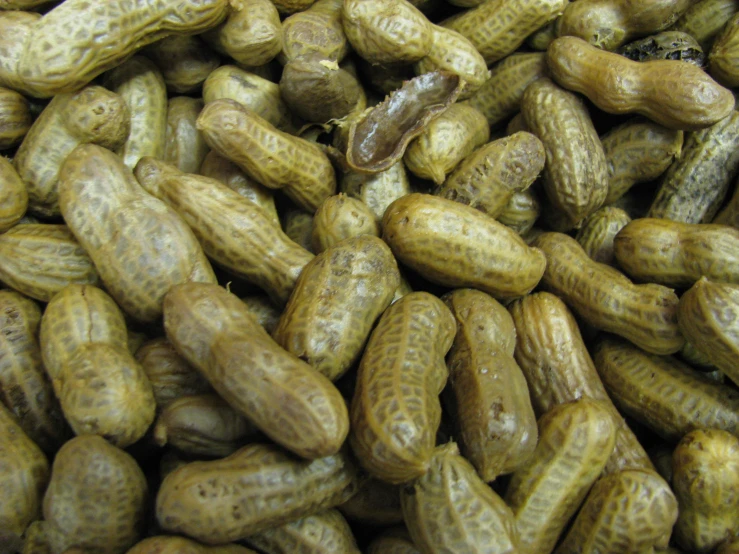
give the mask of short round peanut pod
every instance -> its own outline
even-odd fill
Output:
[[[25,214],[28,206],[28,192],[25,184],[22,180],[13,166],[4,156],[0,156],[0,232],[6,231],[18,223]]]
[[[289,16],[282,21],[283,44],[282,51],[277,58],[283,63],[301,56],[318,54],[325,60],[339,62],[344,59],[351,49],[343,29],[341,14],[344,0],[319,0],[308,9]]]
[[[379,225],[371,209],[363,202],[344,194],[340,194],[326,199],[317,210],[313,220],[312,241],[313,251],[319,253],[345,239],[356,236],[365,235],[380,236],[380,230]]]
[[[173,35],[165,38],[143,49],[141,53],[153,61],[161,72],[168,91],[177,94],[185,94],[199,91],[208,75],[220,65],[220,57],[207,46],[199,36],[179,36]]]
[[[16,91],[0,87],[0,151],[6,149],[10,148],[21,142],[23,138],[30,128],[32,123],[32,116],[29,107],[29,102],[25,97]]]
[[[44,525],[52,554],[61,554],[67,549],[73,546],[109,553],[123,553],[140,539],[145,521],[148,488],[146,478],[137,463],[129,454],[110,444],[99,436],[85,435],[69,440],[58,452],[53,462],[51,478],[43,500]],[[105,516],[101,518],[101,510],[104,505]]]

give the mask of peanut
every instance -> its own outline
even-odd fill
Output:
[[[468,39],[480,53],[488,65],[497,62],[518,49],[528,36],[547,23],[562,14],[568,4],[568,0],[516,0],[512,2],[505,0],[487,0],[476,7],[465,11],[442,22],[441,25],[456,31]]]
[[[0,505],[0,533],[8,532],[13,533],[18,537],[22,536],[31,523],[40,518],[43,494],[49,479],[49,463],[41,450],[24,432],[8,409],[0,401],[0,478],[0,492],[4,501]]]
[[[281,311],[269,299],[266,295],[259,294],[252,295],[241,297],[242,302],[246,305],[250,313],[265,330],[268,334],[272,335],[272,333],[277,326],[281,315]]]
[[[544,271],[546,262],[541,252],[528,246],[515,232],[475,209],[453,201],[426,194],[414,193],[396,200],[388,207],[383,218],[383,237],[390,246],[397,259],[420,273],[427,279],[444,286],[477,288],[500,300],[520,296],[531,291],[538,283]]]
[[[294,242],[309,252],[314,253],[312,243],[312,239],[314,220],[314,215],[298,208],[288,208],[283,216],[283,227],[286,235]]]
[[[210,73],[203,84],[203,101],[207,104],[220,99],[231,99],[240,103],[282,131],[290,132],[294,130],[291,113],[281,96],[279,85],[256,74],[231,65],[224,65]]]
[[[342,21],[342,14],[343,0],[319,0],[305,10],[289,16],[282,21],[283,44],[282,51],[277,58],[283,65],[289,61],[302,56],[318,54],[325,60],[339,62],[347,56],[351,48],[344,32]]]
[[[598,401],[611,415],[616,433],[614,450],[606,463],[604,471],[609,474],[625,468],[638,468],[651,469],[652,465],[647,454],[610,399],[587,350],[575,318],[561,299],[547,292],[537,292],[515,301],[509,308],[515,324],[517,342],[515,352],[515,358],[526,379],[532,403],[537,414],[541,415],[561,404],[583,398],[588,398]]]
[[[473,107],[477,108],[486,118],[490,127],[496,127],[516,113],[519,109],[521,99],[525,90],[531,82],[546,74],[546,57],[544,53],[513,53],[494,64],[490,71],[490,76],[467,102]]]
[[[739,308],[739,285],[718,282],[704,276],[682,295],[678,309],[678,320],[681,331],[688,341],[714,366],[718,368],[734,382],[739,384],[739,368],[737,361],[739,354],[739,327],[737,327],[736,313]]]
[[[542,280],[544,287],[562,298],[570,308],[587,322],[599,329],[622,336],[649,352],[663,355],[675,353],[683,346],[684,340],[677,326],[677,312],[678,298],[672,289],[656,284],[635,285],[621,273],[609,266],[591,260],[576,240],[564,234],[548,232],[540,235],[531,244],[543,251],[546,257],[546,267]]]
[[[216,285],[200,283],[191,283],[173,287],[165,298],[164,323],[167,336],[180,354],[203,374],[220,396],[251,421],[271,439],[302,457],[315,458],[335,454],[348,434],[349,420],[346,406],[340,394],[330,381],[303,361],[281,348],[250,314],[248,309],[239,298]]]
[[[18,149],[13,162],[22,180],[28,185],[29,210],[43,217],[59,216],[58,193],[58,181],[61,166],[69,154],[80,144],[93,143],[112,149],[118,149],[127,139],[130,128],[130,111],[121,96],[98,86],[92,86],[75,93],[58,95],[54,97],[34,123]]]
[[[325,200],[315,213],[311,236],[312,250],[318,254],[345,239],[362,235],[380,236],[380,228],[377,220],[367,204],[359,200],[340,193]]]
[[[636,37],[652,34],[669,28],[690,6],[693,0],[584,0],[579,3],[571,2],[565,10],[558,23],[557,29],[559,36],[570,35],[586,40],[595,46],[604,50],[613,50]]]
[[[444,356],[451,346],[455,331],[454,319],[448,308],[437,298],[425,292],[414,292],[404,296],[386,309],[372,333],[362,356],[358,370],[356,387],[351,405],[351,421],[350,444],[360,463],[374,477],[390,483],[403,483],[423,475],[428,469],[441,416],[441,408],[438,396],[447,381],[448,372],[444,362]]]
[[[153,62],[141,56],[135,56],[106,73],[105,79],[106,87],[120,95],[128,107],[131,115],[130,132],[125,142],[117,151],[128,168],[132,170],[141,157],[150,156],[164,158],[166,143],[167,119],[167,97],[166,86],[161,73]]]
[[[433,41],[432,25],[422,12],[406,0],[344,0],[342,11],[342,22],[345,35],[358,55],[373,64],[411,63],[419,60],[428,54],[431,49]]]
[[[368,478],[360,487],[356,494],[336,508],[348,519],[363,524],[380,526],[395,525],[404,522],[400,502],[400,486],[390,484],[374,478]]]
[[[684,132],[667,128],[647,120],[636,118],[611,129],[601,139],[608,169],[608,192],[604,204],[611,205],[636,184],[655,180],[681,156],[684,137]]]
[[[147,538],[141,541],[128,551],[126,554],[257,554],[256,552],[245,547],[234,544],[215,546],[205,546],[195,541],[184,537],[166,536],[161,535]]]
[[[292,241],[269,218],[266,212],[250,201],[216,180],[200,176],[182,173],[170,164],[146,157],[140,161],[134,173],[145,190],[175,210],[191,228],[202,245],[204,252],[216,262],[266,291],[275,302],[282,304],[286,303],[300,273],[313,256]]]
[[[638,113],[668,128],[683,130],[698,130],[712,125],[731,114],[735,101],[730,91],[717,83],[701,69],[692,64],[680,63],[676,60],[657,60],[640,63],[611,52],[604,51],[575,36],[560,36],[551,43],[547,51],[548,67],[555,81],[565,88],[585,95],[600,109],[612,114]]]
[[[592,214],[584,221],[583,226],[579,229],[575,238],[583,248],[588,256],[597,262],[615,266],[614,247],[614,238],[631,220],[627,213],[620,208],[605,206]]]
[[[197,92],[201,89],[203,83],[210,73],[220,66],[220,57],[208,47],[199,36],[169,36],[144,48],[141,52],[154,62],[161,73],[168,91],[177,94],[183,94]]]
[[[145,342],[135,353],[135,358],[142,366],[152,386],[157,406],[160,410],[181,397],[204,394],[211,392],[210,384],[189,363],[177,353],[171,343],[164,337],[159,337]]]
[[[30,111],[28,100],[22,95],[15,91],[0,86],[0,150],[8,149],[20,143],[32,125],[32,117]]]
[[[739,456],[739,439],[725,431],[713,429],[699,429],[689,433],[681,439],[673,454],[673,486],[680,508],[675,528],[675,541],[690,552],[701,553],[711,552],[724,541],[739,534]]]
[[[255,113],[232,100],[223,99],[207,103],[197,121],[197,126],[212,149],[237,164],[250,176],[268,188],[282,189],[288,197],[301,207],[313,213],[324,199],[335,193],[336,183],[334,171],[328,158],[319,147],[308,141],[282,132]]]
[[[453,345],[447,357],[450,390],[448,395],[463,454],[472,464],[485,482],[492,482],[500,475],[510,473],[527,462],[534,450],[538,437],[536,421],[524,375],[513,358],[516,331],[511,317],[502,305],[484,293],[471,289],[457,289],[442,298],[455,316],[457,323],[457,331]]]
[[[275,445],[255,443],[244,447],[228,457],[213,461],[187,463],[166,476],[159,489],[156,500],[156,515],[159,525],[167,532],[185,534],[205,544],[221,544],[261,532],[338,505],[356,493],[360,478],[357,469],[345,453],[339,453],[313,460],[302,460],[289,455]]]
[[[739,230],[728,226],[694,223],[684,223],[665,219],[641,218],[628,223],[614,238],[614,252],[620,266],[632,277],[641,281],[657,283],[672,287],[689,287],[702,277],[721,282],[739,283],[739,258],[735,257],[739,245]]]
[[[91,145],[83,145],[76,148],[66,159],[60,172],[59,202],[62,213],[70,229],[93,261],[102,281],[124,311],[139,321],[152,321],[161,316],[163,297],[173,284],[191,281],[216,282],[209,262],[189,227],[169,206],[147,193],[139,184],[120,158],[102,147]]]
[[[597,370],[609,394],[621,412],[642,423],[667,440],[678,440],[692,430],[703,428],[723,429],[739,437],[739,392],[710,380],[673,357],[651,355],[621,340],[604,339],[596,345],[593,356]]]
[[[322,252],[307,264],[302,271],[278,324],[272,336],[278,344],[306,362],[333,381],[342,376],[359,358],[376,320],[390,304],[401,279],[390,248],[377,237],[362,235],[344,240]]]
[[[648,217],[662,218],[690,223],[709,223],[719,208],[727,192],[731,182],[739,171],[739,112],[733,110],[727,117],[707,128],[690,134],[686,137],[680,158],[673,163],[665,173],[657,193],[647,213]]]
[[[455,443],[448,443],[435,450],[429,462],[429,469],[425,474],[401,490],[401,503],[406,524],[414,543],[424,552],[439,554],[446,552],[483,552],[489,554],[512,554],[518,552],[519,536],[510,508],[477,474],[471,464],[461,456]]]
[[[545,166],[545,151],[541,141],[533,134],[526,132],[521,132],[491,141],[463,159],[435,194],[475,208],[496,219],[506,207],[515,193],[528,189]]]
[[[739,4],[734,0],[703,0],[695,3],[687,9],[673,27],[674,30],[686,32],[699,42],[704,51],[709,52],[715,38],[733,15],[739,11]]]
[[[542,141],[546,157],[543,175],[543,188],[551,202],[567,221],[567,227],[578,227],[585,218],[599,208],[605,200],[608,188],[608,176],[604,151],[584,102],[572,92],[562,89],[548,78],[541,77],[528,86],[521,100],[521,111],[528,129]]]
[[[42,312],[36,303],[14,291],[2,290],[0,294],[0,364],[0,399],[11,412],[25,433],[45,452],[52,454],[70,435],[48,376],[44,367],[37,337]],[[0,522],[0,530],[5,527]]]
[[[671,60],[679,60],[691,63],[701,68],[706,64],[706,56],[695,38],[688,34],[680,31],[665,31],[634,41],[619,48],[617,52],[630,59],[641,62],[664,59]]]
[[[148,488],[145,476],[132,456],[108,443],[102,437],[87,435],[74,438],[63,445],[54,459],[50,481],[43,500],[44,526],[52,554],[61,554],[73,546],[105,553],[123,553],[140,539],[145,522]],[[105,507],[105,517],[100,516],[101,505]]]
[[[541,205],[536,193],[529,188],[521,191],[514,192],[506,205],[496,217],[497,220],[513,230],[523,237],[532,229],[538,219],[541,212]]]
[[[204,105],[202,100],[184,96],[170,98],[167,107],[167,122],[163,160],[174,165],[181,171],[185,173],[197,173],[210,149],[196,127],[196,120]]]
[[[279,225],[279,217],[276,209],[273,191],[263,186],[251,179],[235,164],[211,150],[204,158],[198,173],[204,176],[218,180],[242,196],[250,200],[262,208],[267,214],[270,220]]]
[[[237,63],[247,66],[257,66],[265,64],[273,60],[282,49],[282,30],[278,11],[274,3],[269,0],[242,0],[237,2],[231,1],[231,9],[225,21],[217,27],[203,34],[203,38],[217,51],[234,59]]]
[[[10,229],[18,223],[25,214],[28,206],[28,193],[26,185],[22,180],[13,166],[4,156],[0,155],[0,232],[4,232]]]
[[[313,5],[316,0],[271,0],[281,14],[291,14],[308,9]]]
[[[142,47],[172,34],[197,34],[215,26],[227,16],[229,0],[189,0],[175,4],[148,1],[133,4],[122,0],[112,0],[92,6],[85,0],[67,0],[43,16],[32,28],[18,63],[18,71],[25,84],[35,95],[43,97],[78,89],[105,71],[118,65]]]
[[[32,31],[42,16],[38,13],[16,10],[0,12],[0,59],[0,86],[7,87],[26,94],[30,91],[19,74],[19,62],[26,44],[30,40]]]
[[[332,509],[328,509],[283,525],[251,535],[245,539],[246,543],[263,551],[275,554],[306,554],[319,551],[325,554],[361,554],[351,529],[339,511]]]
[[[505,495],[505,501],[511,507],[520,537],[519,552],[528,553],[551,552],[568,521],[574,514],[604,467],[614,448],[616,429],[612,415],[604,405],[595,400],[584,398],[553,407],[540,418],[538,423],[540,440],[529,462],[514,473]]]
[[[139,440],[153,421],[156,407],[152,388],[143,369],[127,349],[127,334],[123,314],[110,296],[98,288],[88,285],[69,285],[54,296],[47,306],[42,319],[39,334],[42,357],[65,417],[76,434],[94,434],[103,436],[112,443],[123,448]]]
[[[711,49],[709,57],[709,70],[711,75],[720,83],[728,87],[735,87],[739,85],[739,14],[733,14],[716,38]]]
[[[367,550],[367,554],[421,554],[420,550],[417,549],[405,527],[394,527],[385,531],[375,538],[369,545]]]
[[[678,516],[678,506],[674,495],[665,481],[654,472],[636,469],[629,469],[602,477],[593,486],[564,540],[555,550],[555,554],[581,554],[590,553],[617,554],[625,552],[651,552],[653,548],[663,549],[667,547],[673,527]]]
[[[163,408],[153,427],[153,437],[157,445],[161,447],[167,444],[185,453],[213,457],[226,457],[257,436],[257,430],[253,425],[218,396],[213,394],[186,396],[176,399]]]
[[[387,169],[373,174],[368,174],[352,171],[345,172],[341,177],[339,186],[340,190],[350,197],[362,201],[370,210],[379,224],[388,206],[396,199],[411,193],[411,189],[405,166],[401,159]]]

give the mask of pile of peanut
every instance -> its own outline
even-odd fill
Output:
[[[739,119],[732,87],[739,87],[739,1],[717,0],[0,0],[0,554],[572,554],[739,553]]]

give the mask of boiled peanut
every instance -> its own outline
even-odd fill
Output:
[[[165,298],[164,326],[169,339],[180,354],[203,374],[220,396],[251,421],[270,438],[300,456],[314,458],[335,454],[348,434],[349,420],[346,405],[339,392],[330,381],[303,361],[281,348],[263,329],[238,297],[216,285],[201,283],[173,286]]]
[[[215,26],[225,18],[230,4],[228,0],[188,0],[174,5],[146,2],[142,5],[119,0],[112,0],[92,7],[84,0],[67,0],[43,16],[33,27],[27,38],[27,43],[18,62],[18,71],[25,84],[35,95],[43,97],[76,90],[100,74],[127,59],[139,48],[172,34],[197,34]]]
[[[252,535],[338,505],[355,493],[360,479],[357,468],[344,452],[312,460],[302,460],[288,454],[275,445],[255,443],[244,447],[228,457],[213,461],[188,463],[167,475],[161,485],[156,498],[156,515],[159,525],[168,532],[184,534],[206,544],[220,544]]]
[[[371,174],[367,174],[354,171],[345,172],[341,177],[339,186],[340,190],[350,197],[362,201],[370,210],[379,224],[388,206],[396,199],[411,193],[411,189],[405,166],[401,159],[386,170]]]
[[[644,424],[667,440],[677,440],[694,429],[709,428],[723,429],[739,437],[739,392],[710,380],[675,358],[650,354],[624,341],[609,338],[601,341],[596,345],[593,356],[596,368],[609,394],[621,412]]]
[[[278,11],[274,3],[269,0],[246,0],[239,2],[231,2],[231,9],[225,21],[217,27],[201,35],[215,50],[232,58],[238,63],[247,66],[257,66],[265,64],[273,60],[282,49],[282,30]]]
[[[340,193],[340,194],[327,198],[319,207],[314,216],[311,238],[313,252],[319,253],[335,245],[341,241],[356,236],[365,235],[380,236],[379,224],[369,207],[364,202]]]
[[[43,494],[49,480],[49,463],[41,450],[24,432],[8,409],[0,401],[0,485],[0,492],[4,501],[0,505],[0,533],[14,533],[18,538],[23,535],[29,525],[40,517]]]
[[[23,138],[30,128],[32,124],[32,117],[30,112],[28,100],[22,95],[15,91],[0,86],[0,151],[12,147],[21,142]]]
[[[496,217],[497,220],[518,233],[523,238],[533,227],[538,219],[541,212],[541,205],[536,193],[529,188],[518,192],[514,192],[507,204]]]
[[[19,74],[19,64],[24,48],[31,38],[31,34],[36,24],[42,18],[41,14],[20,10],[0,11],[0,28],[2,32],[0,36],[0,86],[7,87],[22,93],[29,93],[28,88]]]
[[[313,256],[289,239],[261,208],[214,179],[182,173],[170,164],[146,157],[137,164],[135,174],[144,189],[170,206],[190,225],[206,253],[216,262],[263,289],[279,304],[285,303],[294,287],[299,274]]]
[[[502,305],[484,293],[471,289],[456,289],[442,298],[455,316],[457,323],[457,331],[453,345],[447,357],[450,390],[449,399],[459,436],[460,448],[463,454],[472,464],[484,482],[492,482],[500,475],[510,473],[527,462],[534,450],[538,437],[535,416],[524,375],[513,358],[516,332],[511,317]]]
[[[86,435],[69,440],[57,453],[52,466],[51,478],[43,500],[44,527],[52,554],[61,554],[71,547],[76,546],[106,554],[122,554],[141,538],[145,521],[148,490],[147,481],[142,471],[132,456],[98,436]],[[101,518],[100,511],[104,505],[105,516]]]
[[[223,99],[207,103],[197,121],[197,126],[212,149],[237,164],[251,177],[269,188],[280,189],[294,202],[312,214],[324,199],[335,193],[336,186],[335,173],[328,158],[319,147],[308,141],[280,131],[254,112],[231,100]]]
[[[648,217],[661,218],[690,223],[708,223],[715,215],[732,181],[739,171],[739,154],[736,150],[739,146],[739,112],[733,110],[730,115],[707,128],[688,134],[684,143],[681,155],[666,171],[656,195],[647,213]]]
[[[5,157],[0,155],[0,232],[4,232],[11,228],[18,223],[25,214],[28,206],[28,192],[26,186],[11,163]]]
[[[681,330],[687,341],[714,366],[718,368],[734,382],[739,384],[739,367],[737,363],[739,352],[739,329],[737,329],[736,312],[739,308],[739,285],[719,282],[704,276],[682,295],[678,309],[678,321]]]
[[[360,361],[351,409],[350,444],[361,465],[373,476],[389,483],[402,483],[423,475],[428,469],[441,416],[441,408],[438,396],[447,381],[448,372],[443,359],[450,347],[455,333],[455,321],[448,308],[437,298],[425,292],[414,292],[404,296],[386,309],[372,333]]]
[[[14,291],[2,290],[0,294],[0,398],[16,419],[25,433],[45,452],[52,454],[69,436],[68,427],[63,417],[51,383],[44,367],[37,337],[41,316],[41,310],[35,302]]]
[[[344,59],[351,49],[342,25],[342,14],[343,0],[319,0],[307,9],[289,16],[282,21],[283,42],[282,51],[277,58],[284,64],[291,60],[302,56],[318,54],[325,60],[339,62]]]
[[[625,225],[614,239],[614,252],[619,265],[632,277],[641,281],[657,283],[672,287],[690,287],[702,276],[718,282],[739,283],[739,258],[735,257],[739,245],[739,229],[721,225],[690,223],[653,218],[639,218]]]
[[[27,184],[30,211],[46,217],[59,215],[58,194],[58,181],[61,166],[69,154],[80,144],[93,143],[112,149],[118,149],[128,137],[130,126],[130,111],[121,96],[98,86],[92,86],[75,93],[56,95],[36,120],[22,142],[14,158],[14,164],[22,180]]]
[[[555,550],[555,554],[588,553],[618,554],[625,552],[646,552],[656,548],[663,549],[667,547],[678,513],[678,507],[675,496],[665,481],[654,472],[636,469],[627,469],[601,478],[593,486],[564,540]]]
[[[274,528],[265,530],[260,533],[251,535],[245,539],[246,543],[263,551],[275,554],[306,554],[317,551],[327,554],[361,554],[351,529],[340,512],[334,509],[328,509]]]
[[[206,546],[185,537],[167,536],[162,535],[146,538],[127,551],[126,554],[256,554],[256,552],[248,548],[239,545],[233,544],[214,546]]]
[[[608,176],[604,151],[584,102],[572,92],[562,89],[548,78],[542,77],[529,84],[521,100],[521,109],[527,128],[540,139],[544,147],[546,158],[543,175],[543,187],[549,199],[567,221],[567,228],[578,227],[583,219],[599,208],[605,200],[608,189]]]
[[[454,442],[439,446],[433,453],[426,473],[401,490],[401,503],[406,524],[414,543],[424,552],[439,554],[446,552],[483,552],[489,554],[511,554],[518,552],[519,536],[510,508],[478,475],[471,464],[461,455]]]
[[[515,193],[528,189],[544,168],[545,154],[543,143],[534,135],[527,132],[520,132],[487,143],[463,159],[434,194],[475,208],[497,219],[500,214],[506,207]]]
[[[340,512],[349,520],[364,524],[382,526],[398,524],[404,522],[400,502],[400,486],[390,484],[375,478],[370,478],[362,483],[357,493],[348,500],[337,507]]]
[[[734,0],[703,0],[695,3],[687,9],[673,27],[674,30],[686,32],[699,42],[704,51],[708,52],[715,38],[732,16],[739,11],[739,4]]]
[[[551,43],[547,51],[548,67],[555,81],[567,89],[584,94],[598,107],[606,112],[615,114],[638,113],[668,128],[684,130],[698,130],[714,124],[728,116],[734,108],[735,100],[730,91],[717,83],[701,69],[692,64],[681,63],[677,60],[657,60],[640,63],[598,48],[575,36],[560,36]]]
[[[680,508],[675,528],[675,541],[690,552],[701,553],[712,552],[721,542],[739,534],[739,456],[739,438],[725,431],[714,429],[699,429],[689,433],[681,439],[673,453],[673,486]]]
[[[542,280],[544,287],[562,298],[584,320],[599,329],[622,336],[647,351],[663,355],[678,352],[683,345],[684,340],[677,326],[677,312],[678,298],[672,289],[656,284],[635,285],[621,273],[607,265],[596,262],[590,258],[575,239],[561,233],[544,233],[535,238],[532,245],[542,250],[546,257],[546,267]]]
[[[681,60],[703,68],[706,62],[706,57],[697,41],[689,34],[679,31],[664,31],[626,44],[617,50],[618,53],[630,59],[642,62],[665,59],[670,60]]]
[[[604,405],[593,399],[582,398],[578,400],[553,407],[540,418],[538,423],[540,440],[529,462],[514,473],[505,496],[506,503],[512,508],[515,523],[520,535],[519,552],[527,553],[551,552],[568,521],[574,514],[611,455],[615,442],[616,428],[612,415]]]
[[[468,39],[483,57],[488,65],[502,59],[516,50],[530,34],[563,13],[569,0],[517,0],[513,2],[502,0],[487,0],[476,7],[465,11],[441,22],[442,26],[455,30]]]
[[[709,69],[711,75],[719,82],[728,87],[736,87],[739,83],[739,14],[733,14],[716,38],[711,49],[709,59],[710,68]]]
[[[478,288],[498,299],[505,299],[525,295],[537,285],[545,269],[544,256],[536,249],[531,248],[513,231],[477,210],[453,201],[426,194],[414,193],[397,199],[388,207],[383,218],[383,237],[390,246],[398,260],[422,274],[427,279],[446,286]]]
[[[184,96],[170,98],[167,107],[167,123],[165,137],[165,145],[162,159],[174,165],[181,171],[187,173],[197,173],[209,151],[208,147],[201,134],[197,131],[195,123],[200,112],[204,105],[202,100]]]
[[[376,320],[389,305],[400,282],[397,264],[388,246],[378,237],[363,235],[344,240],[325,250],[308,263],[303,269],[273,335],[274,340],[288,351],[307,362],[319,372],[334,381],[344,374],[359,358]]]
[[[515,353],[515,358],[526,379],[532,402],[537,414],[541,415],[561,404],[583,398],[595,399],[611,414],[616,432],[614,449],[603,470],[608,474],[626,468],[638,468],[651,469],[652,465],[647,454],[610,399],[587,350],[575,318],[562,300],[549,292],[537,292],[515,301],[509,308],[515,324],[517,343]]]
[[[614,250],[614,238],[631,220],[627,213],[620,208],[605,206],[592,214],[586,219],[575,237],[590,258],[597,262],[611,265],[615,265]]]
[[[141,50],[141,52],[154,62],[161,73],[168,91],[177,94],[184,94],[199,91],[204,81],[220,64],[220,57],[210,49],[199,36],[185,35],[187,36],[170,36],[156,42]]]
[[[369,545],[367,550],[367,554],[421,554],[414,544],[406,528],[402,526],[390,528],[375,538]]]

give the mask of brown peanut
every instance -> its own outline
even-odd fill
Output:
[[[140,539],[145,521],[148,488],[145,476],[132,456],[97,436],[86,435],[69,440],[57,453],[53,463],[50,482],[43,499],[44,524],[46,535],[52,554],[61,554],[73,546],[109,554],[122,554]],[[100,517],[101,506],[105,506],[105,517]]]
[[[566,537],[555,550],[555,554],[581,554],[590,553],[617,554],[625,552],[648,552],[655,548],[663,549],[667,547],[678,513],[678,507],[675,496],[666,482],[654,472],[636,469],[628,469],[601,478],[593,486]]]
[[[739,437],[739,392],[711,380],[673,357],[650,354],[624,341],[608,338],[601,341],[596,345],[593,356],[596,368],[609,394],[621,412],[642,423],[667,440],[677,440],[694,429],[709,428],[723,429]]]
[[[211,546],[206,546],[185,537],[169,536],[162,535],[146,538],[138,543],[125,553],[128,554],[257,554],[256,552],[246,547],[234,544]]]
[[[615,114],[638,113],[668,128],[684,130],[698,130],[714,124],[728,116],[734,108],[735,100],[730,91],[717,83],[697,66],[675,60],[657,60],[640,63],[598,48],[575,36],[561,36],[552,42],[547,51],[548,67],[555,81],[567,89],[584,94],[598,107],[606,112]]]
[[[307,9],[289,16],[282,23],[283,42],[282,51],[278,56],[279,61],[284,64],[293,59],[303,56],[317,54],[324,60],[339,62],[343,60],[351,49],[342,25],[342,15],[343,0],[319,0]]]
[[[715,38],[732,16],[739,11],[739,4],[734,0],[702,0],[695,3],[687,9],[673,27],[674,30],[686,32],[697,40],[705,52],[709,51]]]
[[[709,70],[711,75],[719,82],[725,86],[734,88],[739,85],[739,14],[734,14],[727,22],[716,38],[711,49],[709,57]]]
[[[4,156],[0,155],[0,232],[4,232],[11,228],[18,223],[25,214],[28,206],[28,193],[26,185],[22,180],[13,166]]]
[[[2,32],[0,36],[0,86],[7,87],[22,93],[26,94],[30,91],[19,74],[19,62],[24,49],[30,38],[33,29],[42,16],[36,13],[18,10],[0,11],[0,28]]]
[[[32,117],[30,112],[28,100],[22,95],[15,91],[0,86],[0,150],[8,149],[20,143],[32,124]]]
[[[354,171],[345,172],[341,178],[339,189],[350,197],[362,201],[370,210],[379,224],[388,206],[396,199],[411,193],[411,189],[405,165],[401,159],[386,170],[371,174],[367,174]]]
[[[614,238],[631,220],[627,213],[620,208],[605,206],[592,214],[586,219],[575,237],[590,258],[597,262],[615,266],[614,249]]]
[[[604,151],[584,102],[572,92],[562,89],[548,78],[542,77],[529,84],[521,100],[521,109],[527,128],[540,139],[544,147],[546,158],[543,175],[543,186],[548,198],[566,221],[565,228],[580,227],[581,221],[604,204],[608,189],[608,176]]]
[[[185,534],[207,544],[220,544],[252,535],[338,505],[353,495],[357,489],[360,479],[357,469],[346,453],[339,453],[313,460],[302,460],[289,455],[275,445],[255,443],[247,446],[225,458],[213,461],[187,463],[166,476],[158,492],[156,502],[156,517],[161,527],[168,532]]]
[[[142,47],[171,34],[197,34],[217,25],[226,17],[229,6],[229,0],[184,1],[174,5],[148,1],[134,4],[120,0],[111,0],[91,7],[86,0],[71,0],[59,5],[42,17],[33,27],[27,38],[27,42],[18,63],[18,71],[25,84],[35,95],[43,97],[76,90],[103,72],[116,66]]]
[[[197,120],[197,126],[212,149],[237,164],[251,177],[269,188],[280,189],[299,206],[313,213],[324,199],[336,192],[335,172],[328,158],[318,146],[308,141],[280,131],[254,112],[231,100],[223,99],[207,103]]]
[[[400,486],[390,484],[375,478],[368,478],[360,487],[357,493],[348,500],[337,507],[342,514],[349,520],[364,524],[381,526],[396,525],[403,522],[403,517],[400,502]]]
[[[506,299],[524,295],[537,285],[544,271],[546,262],[541,252],[528,246],[514,231],[477,210],[453,201],[426,194],[414,193],[397,199],[388,207],[383,218],[383,237],[390,246],[397,259],[433,282],[452,287],[468,287],[480,289],[498,299]]]
[[[435,434],[441,420],[441,407],[438,396],[447,381],[448,371],[444,363],[444,356],[451,346],[455,332],[454,318],[447,307],[437,298],[425,292],[414,292],[404,296],[386,309],[372,333],[362,356],[358,371],[357,382],[351,406],[351,421],[350,444],[361,465],[373,476],[384,481],[397,484],[409,481],[422,475],[428,470],[435,443]]]
[[[540,235],[531,244],[543,251],[546,257],[546,267],[542,280],[544,287],[562,298],[570,308],[587,322],[599,329],[622,336],[649,352],[663,355],[675,353],[682,348],[684,341],[677,324],[677,312],[678,298],[672,289],[656,284],[635,285],[621,273],[607,265],[596,262],[590,258],[576,240],[564,234],[548,232]]]
[[[380,236],[380,228],[377,220],[367,204],[357,199],[341,193],[325,200],[315,213],[311,235],[312,251],[319,253],[335,245],[345,239],[362,235]]]
[[[22,142],[14,158],[14,164],[22,180],[28,185],[29,210],[43,217],[59,216],[58,193],[58,182],[61,166],[69,154],[80,144],[93,143],[111,149],[118,149],[127,139],[130,128],[130,111],[121,96],[98,86],[92,86],[75,93],[56,95],[36,120]]]
[[[220,64],[220,58],[197,36],[185,35],[187,36],[169,36],[144,48],[141,52],[154,62],[161,73],[168,91],[177,94],[185,94],[199,91],[204,81]]]
[[[69,432],[43,363],[37,336],[41,317],[41,310],[35,302],[14,291],[2,290],[0,294],[0,399],[11,412],[25,433],[44,451],[51,454],[68,438]]]
[[[496,217],[497,220],[513,230],[523,237],[532,230],[540,215],[541,211],[541,205],[537,194],[530,188],[520,191],[514,192],[507,204]]]
[[[216,262],[265,290],[277,304],[285,304],[294,287],[300,273],[313,256],[289,239],[261,208],[216,180],[205,177],[183,173],[171,165],[152,158],[143,158],[136,167],[135,175],[145,190],[171,207],[187,222],[202,245],[204,252]]]
[[[638,468],[651,469],[652,465],[646,452],[610,399],[587,350],[575,318],[562,300],[549,292],[537,292],[515,301],[509,308],[515,324],[517,343],[515,353],[515,358],[526,379],[532,402],[537,414],[541,415],[561,404],[583,398],[597,400],[611,414],[616,432],[614,449],[603,470],[609,474],[625,468]]]
[[[433,453],[426,473],[401,490],[401,502],[405,521],[414,543],[424,552],[434,553],[451,552],[484,552],[490,554],[513,554],[519,551],[519,534],[510,509],[502,499],[480,478],[471,464],[461,456],[455,443],[451,442],[437,448]]]
[[[161,159],[176,166],[181,171],[185,173],[198,173],[209,150],[201,134],[196,127],[196,120],[204,105],[202,100],[184,96],[169,98],[167,109],[167,121],[164,151]]]
[[[180,354],[203,374],[220,396],[249,419],[271,439],[302,457],[316,458],[336,454],[348,434],[349,420],[346,405],[339,392],[331,382],[303,361],[281,348],[262,328],[239,298],[217,285],[198,283],[174,286],[165,298],[164,326],[169,339]]]
[[[369,545],[367,550],[367,554],[421,554],[414,544],[406,528],[402,526],[388,529],[375,538]]]
[[[69,227],[93,261],[102,281],[124,311],[139,321],[152,321],[161,316],[163,297],[173,284],[191,281],[215,282],[213,271],[194,234],[177,213],[163,202],[147,193],[139,184],[120,158],[102,147],[91,145],[82,145],[75,149],[66,159],[60,172],[59,197],[60,208]]]

